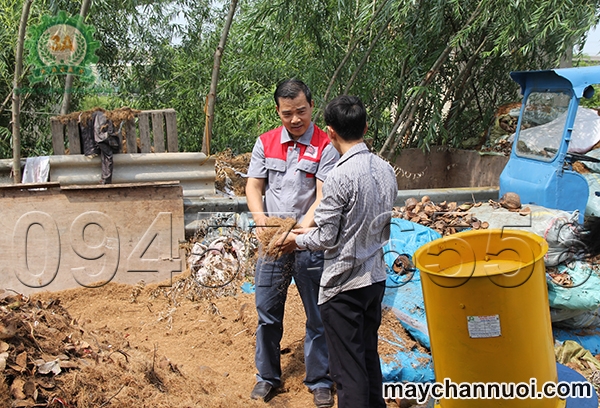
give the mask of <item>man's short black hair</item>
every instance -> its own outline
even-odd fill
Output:
[[[363,103],[357,96],[341,95],[329,102],[325,108],[324,113],[324,118],[327,125],[332,127],[344,140],[351,141],[360,140],[364,135],[367,117],[366,109]]]
[[[275,101],[277,106],[279,107],[279,98],[290,99],[294,99],[302,92],[305,96],[310,106],[312,99],[311,91],[308,86],[303,82],[297,79],[289,79],[283,81],[279,83],[275,91],[274,96]]]

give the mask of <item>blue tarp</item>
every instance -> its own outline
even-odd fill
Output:
[[[435,380],[433,370],[432,359],[429,354],[422,353],[417,350],[409,350],[407,351],[400,351],[393,355],[391,361],[381,364],[382,369],[383,381],[388,382],[408,381],[409,382],[432,382]],[[403,340],[396,334],[396,342],[387,341],[401,349],[406,350],[407,346]]]
[[[393,272],[392,265],[399,255],[407,255],[411,260],[414,253],[418,248],[427,243],[441,237],[439,233],[427,227],[403,219],[393,218],[391,226],[390,242],[384,247],[384,257],[388,270],[388,275],[383,303],[384,307],[390,308],[399,320],[401,324],[411,335],[415,340],[428,349],[430,348],[429,337],[426,321],[420,275],[419,271],[415,270],[413,275],[399,276]],[[414,382],[429,382],[434,381],[433,368],[430,355],[421,353],[416,350],[398,351],[392,361],[386,364],[382,364],[383,377],[385,382],[407,381]],[[401,340],[399,340],[399,346],[404,346]]]
[[[421,283],[419,270],[414,270],[414,275],[410,279],[394,274],[392,268],[393,263],[399,255],[406,254],[411,260],[415,251],[423,245],[441,237],[439,233],[427,227],[403,219],[393,218],[391,227],[390,240],[384,248],[384,258],[389,271],[386,283],[386,290],[383,302],[384,306],[391,308],[404,328],[418,341],[426,348],[430,348]]]
[[[600,306],[600,278],[594,268],[589,262],[581,261],[574,261],[566,265],[562,264],[557,267],[559,273],[568,272],[573,281],[573,285],[564,287],[549,280],[548,286],[549,306],[558,309],[581,310],[597,310]]]
[[[586,329],[574,329],[566,330],[555,328],[553,328],[554,339],[561,342],[568,340],[573,340],[589,351],[594,355],[600,354],[600,328]]]
[[[241,289],[243,293],[245,293],[250,294],[255,293],[255,285],[249,282],[245,282],[241,285]]]

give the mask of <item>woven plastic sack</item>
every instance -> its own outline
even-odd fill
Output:
[[[547,280],[549,301],[550,307],[558,309],[583,310],[590,311],[597,310],[600,306],[600,278],[593,265],[582,261],[576,261],[563,265],[559,265],[557,268],[560,273],[566,272],[570,275],[573,282],[573,286],[562,286],[555,283],[550,278]]]

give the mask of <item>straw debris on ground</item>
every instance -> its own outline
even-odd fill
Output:
[[[249,394],[255,382],[254,350],[257,319],[253,294],[241,290],[243,284],[252,283],[258,242],[251,229],[235,228],[215,228],[210,226],[247,222],[224,214],[216,214],[205,222],[196,235],[185,246],[189,259],[195,256],[191,250],[197,243],[214,245],[215,240],[224,239],[230,243],[214,253],[224,256],[237,252],[244,269],[222,285],[207,285],[199,280],[201,260],[195,259],[191,267],[171,281],[158,284],[146,284],[142,281],[135,285],[111,283],[95,288],[80,288],[51,293],[40,293],[27,297],[7,290],[0,293],[0,407],[100,408],[105,407],[191,408],[196,407],[264,407],[265,403],[249,400]],[[292,284],[287,297],[281,353],[284,385],[267,407],[302,408],[313,405],[312,398],[303,383],[305,373],[303,351],[305,324],[304,310],[297,291]],[[403,349],[418,347],[390,312],[385,312],[381,331],[381,355],[384,360],[399,351],[398,338],[402,338]],[[294,225],[293,220],[272,219],[268,223],[288,230]],[[226,264],[211,260],[215,272]],[[389,402],[390,407],[398,407],[399,402]]]
[[[196,407],[265,407],[265,403],[249,400],[249,394],[255,382],[254,352],[257,319],[253,294],[236,291],[234,295],[191,297],[183,287],[173,292],[160,285],[129,285],[110,283],[98,288],[82,288],[53,293],[42,293],[27,297],[5,292],[0,303],[0,365],[0,407],[98,408],[103,407],[191,408]],[[303,309],[297,290],[292,285],[289,289],[281,348],[284,386],[266,406],[272,407],[301,408],[312,406],[312,397],[304,385],[303,345],[305,320]],[[408,336],[397,322],[388,314],[381,329],[382,337],[397,342],[396,335]],[[397,351],[397,347],[382,339],[382,358]],[[174,285],[190,279],[190,275],[177,278]],[[406,337],[409,348],[412,340]],[[398,405],[390,402],[390,408]]]

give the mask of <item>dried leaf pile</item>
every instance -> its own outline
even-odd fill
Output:
[[[246,175],[251,159],[251,153],[246,153],[238,155],[234,155],[231,149],[227,149],[215,155],[215,165],[216,175],[215,186],[217,190],[228,195],[237,196],[245,196]]]
[[[3,374],[6,388],[0,391],[2,406],[9,406],[9,400],[14,400],[13,407],[25,407],[37,404],[50,404],[58,397],[56,376],[63,371],[79,368],[81,358],[91,357],[93,352],[89,344],[83,341],[78,330],[71,331],[71,318],[57,301],[44,305],[39,302],[33,303],[26,297],[18,295],[4,297],[0,302],[0,370]],[[65,337],[60,336],[61,332]]]
[[[56,293],[44,293],[27,298],[19,295],[3,298],[0,302],[1,359],[4,366],[0,373],[0,407],[90,408],[111,407],[170,408],[260,406],[258,402],[249,400],[248,394],[254,382],[253,359],[253,330],[256,325],[256,316],[251,305],[251,295],[234,296],[208,301],[189,302],[184,299],[176,308],[166,298],[157,298],[154,284],[143,287],[110,283],[100,288],[83,288]],[[303,377],[299,374],[295,383],[301,388]],[[293,360],[302,363],[300,352]],[[290,406],[296,408],[307,405],[302,403]],[[71,312],[82,317],[75,319],[67,310]],[[297,326],[303,329],[302,323],[298,321]]]
[[[89,407],[104,406],[126,386],[135,381],[133,372],[137,369],[130,364],[128,342],[121,342],[107,329],[101,333],[86,330],[62,307],[58,299],[43,302],[39,300],[34,301],[22,295],[9,295],[0,300],[0,368],[2,374],[0,392],[0,407]],[[148,380],[146,385],[160,389],[163,383],[164,374],[157,372],[159,364],[163,370],[178,371],[169,361],[136,368],[141,372],[139,376]]]

